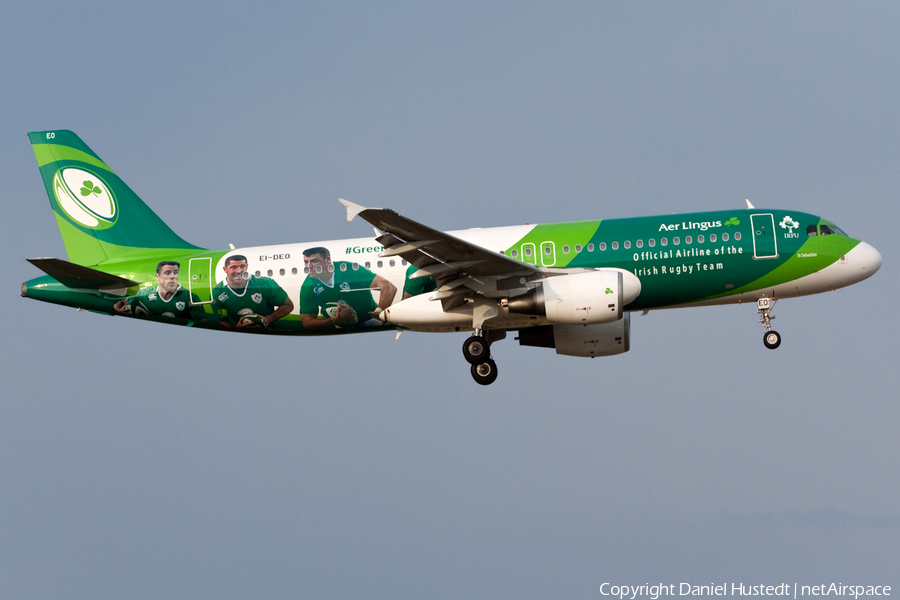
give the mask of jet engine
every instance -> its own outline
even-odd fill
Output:
[[[508,303],[508,309],[511,314],[524,314],[544,317],[552,323],[580,325],[608,323],[620,320],[623,314],[623,307],[637,298],[641,290],[640,280],[630,272],[616,269],[602,269],[592,271],[546,278],[539,281],[539,285],[527,293],[510,299]]]
[[[558,354],[571,356],[590,357],[608,356],[627,352],[630,348],[630,313],[625,313],[622,319],[609,323],[582,325],[561,324],[542,326],[519,330],[519,345],[555,348]]]

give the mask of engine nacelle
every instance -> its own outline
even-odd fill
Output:
[[[625,313],[623,319],[610,323],[583,325],[562,324],[536,327],[519,330],[519,345],[555,348],[557,353],[570,356],[591,357],[608,356],[627,352],[630,348],[630,313]]]
[[[539,285],[527,294],[510,299],[508,305],[509,312],[515,314],[530,314],[544,317],[552,323],[580,325],[607,323],[621,320],[623,313],[623,307],[637,298],[641,290],[640,280],[630,272],[616,269],[602,269],[592,271],[546,278],[539,281]]]
[[[464,306],[444,312],[441,301],[431,301],[432,294],[427,293],[411,297],[396,303],[387,308],[382,315],[386,322],[411,330],[435,332],[458,331],[462,329],[471,329],[473,320],[471,306]]]

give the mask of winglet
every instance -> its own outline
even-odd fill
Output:
[[[748,209],[755,209],[755,206],[748,200],[750,199],[745,199],[746,204]]]
[[[347,222],[352,221],[354,217],[355,217],[368,208],[340,198],[337,200],[347,208]]]

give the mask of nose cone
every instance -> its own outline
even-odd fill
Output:
[[[847,256],[849,263],[861,270],[861,280],[869,277],[879,270],[882,264],[882,256],[879,251],[869,244],[861,241],[857,246],[850,251]]]

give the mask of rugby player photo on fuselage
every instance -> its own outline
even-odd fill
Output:
[[[218,316],[220,325],[225,328],[251,331],[267,329],[276,321],[291,313],[294,306],[287,293],[271,278],[253,276],[248,271],[248,261],[244,255],[231,255],[225,259],[224,265],[225,279],[217,284],[212,293],[213,302],[212,307],[214,314]]]
[[[158,316],[199,321],[207,319],[202,306],[198,306],[199,298],[181,286],[178,282],[180,263],[176,261],[163,261],[157,264],[156,273],[157,286],[144,288],[138,291],[134,296],[121,300],[113,306],[117,314],[131,316]]]
[[[303,251],[304,261],[308,274],[302,285],[299,298],[300,306],[299,310],[304,328],[308,330],[342,329],[379,326],[383,324],[380,315],[394,300],[397,288],[385,278],[358,264],[344,261],[332,262],[330,251],[323,247],[314,247]],[[372,292],[375,288],[380,292],[377,304]]]
[[[402,300],[425,293],[434,291],[438,288],[435,280],[431,277],[425,277],[413,278],[412,275],[419,270],[414,265],[410,264],[406,272],[405,277]]]

